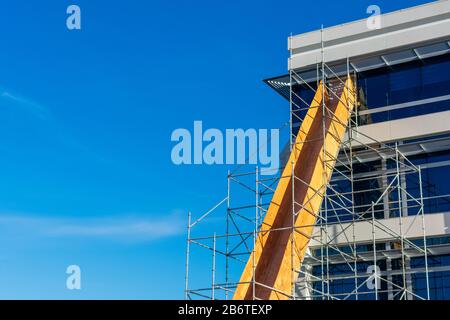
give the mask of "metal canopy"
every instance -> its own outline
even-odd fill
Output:
[[[362,72],[396,65],[408,62],[422,60],[450,53],[450,40],[446,40],[436,43],[430,44],[425,46],[409,48],[394,52],[391,52],[379,55],[361,58],[350,59],[349,66],[350,71]],[[286,99],[289,100],[289,89],[290,83],[288,74],[272,78],[266,79],[263,81]],[[316,82],[317,80],[318,73],[316,68],[315,69],[297,70],[294,72],[299,75],[305,82]],[[340,76],[347,74],[347,65],[343,63],[335,65],[329,65],[330,70],[326,76],[331,78],[333,74]]]

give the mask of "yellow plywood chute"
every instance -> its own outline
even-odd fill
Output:
[[[318,87],[312,102],[298,132],[291,154],[276,189],[256,239],[255,246],[246,265],[234,295],[233,299],[237,300],[258,299],[274,299],[278,300],[289,299],[292,295],[293,284],[295,274],[294,270],[299,270],[321,207],[326,186],[330,179],[355,101],[354,85],[352,80],[349,76],[344,85],[338,78],[329,82],[329,90],[324,90],[321,82]],[[322,108],[324,98],[327,108]]]

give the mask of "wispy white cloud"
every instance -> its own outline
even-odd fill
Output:
[[[13,93],[9,90],[0,89],[0,108],[8,108],[20,112],[16,118],[17,119],[22,119],[21,116],[27,116],[31,115],[34,125],[38,126],[41,137],[48,137],[57,140],[63,146],[70,148],[79,154],[83,154],[88,159],[94,160],[101,163],[105,163],[109,165],[118,165],[114,160],[103,155],[89,147],[89,144],[84,141],[80,141],[70,130],[66,123],[57,117],[52,111],[52,109],[25,96],[17,93]],[[20,130],[22,130],[22,126],[20,126]],[[12,126],[11,122],[9,125]]]
[[[21,108],[30,112],[36,116],[44,120],[50,117],[50,113],[49,109],[29,99],[19,95],[12,93],[8,91],[3,91],[0,95],[1,98],[8,101],[13,103],[13,105]]]
[[[0,228],[4,231],[8,231],[16,234],[20,233],[22,234],[52,237],[81,238],[93,238],[130,241],[147,241],[179,235],[184,232],[184,222],[180,214],[175,212],[166,216],[150,217],[132,215],[95,218],[81,217],[83,218],[71,217],[47,217],[32,215],[0,214]]]
[[[57,236],[71,236],[104,237],[119,237],[136,238],[149,239],[165,237],[179,234],[183,230],[179,217],[172,216],[167,218],[151,219],[122,218],[114,219],[100,219],[88,221],[78,221],[60,224],[52,229],[49,234]]]

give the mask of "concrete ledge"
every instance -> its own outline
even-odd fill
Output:
[[[376,30],[370,30],[367,26],[367,19],[360,20],[329,28],[324,29],[322,34],[320,30],[290,37],[288,43],[288,49],[294,53],[289,61],[289,69],[299,69],[306,68],[321,62],[321,40],[323,36],[324,46],[324,59],[326,63],[336,62],[355,57],[362,57],[380,52],[385,53],[397,49],[412,47],[438,40],[444,40],[450,37],[450,1],[440,1],[381,15],[382,27]]]

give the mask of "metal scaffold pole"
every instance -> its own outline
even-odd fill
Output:
[[[186,251],[186,268],[185,273],[186,271],[185,278],[185,299],[187,300],[189,297],[189,287],[188,289],[189,281],[189,267],[190,247],[190,241],[191,221],[191,213],[189,210],[188,215],[187,232]]]
[[[216,284],[215,280],[216,272],[216,235],[214,232],[213,239],[212,260],[212,284],[211,289],[212,287],[212,295],[211,300],[215,300],[215,288]]]
[[[259,200],[259,183],[258,178],[259,180],[259,175],[258,166],[256,166],[255,171],[255,207],[254,228],[254,244],[253,249],[255,253],[256,243],[258,239],[258,218],[259,214],[258,210]],[[256,294],[256,266],[255,255],[253,255],[252,265],[253,275],[253,280],[252,284],[253,286],[252,291],[253,297],[252,301],[257,299]]]
[[[359,113],[358,109],[364,102],[359,100],[357,85],[357,73],[348,58],[345,72],[336,70],[325,62],[324,28],[321,32],[321,62],[316,64],[316,77],[313,81],[305,79],[290,64],[289,69],[289,147],[292,156],[280,167],[282,173],[267,178],[262,176],[260,168],[241,166],[227,173],[227,197],[192,223],[189,215],[186,267],[186,299],[194,295],[203,298],[219,299],[219,291],[227,299],[235,296],[237,288],[249,288],[246,298],[257,300],[262,299],[258,293],[268,290],[281,299],[410,299],[429,299],[428,255],[420,168],[416,167],[400,150],[399,146],[388,145],[372,138],[360,130],[362,124],[368,123],[367,116]],[[311,121],[308,111],[315,108],[320,117],[321,135],[314,138],[323,141],[318,164],[321,168],[321,186],[314,190],[312,197],[318,195],[323,198],[313,225],[297,225],[296,220],[303,215],[315,215],[308,209],[309,202],[300,203],[295,199],[301,187],[309,184],[298,173],[310,164],[296,162],[297,157],[306,144],[311,142],[301,128],[304,121]],[[259,263],[268,235],[289,231],[287,243],[291,247],[286,256],[290,261],[289,274],[290,290],[280,290],[273,284],[262,283]],[[189,258],[190,254],[189,243],[213,252],[214,269],[212,288],[188,289]],[[407,256],[407,250],[422,254],[425,258],[426,293],[422,296],[412,291],[408,284],[412,273]],[[216,233],[212,236],[191,238],[191,228],[205,222],[206,217],[220,211],[224,202],[226,213],[225,234]],[[288,179],[290,188],[285,191],[289,193],[288,223],[275,225],[275,217],[269,224],[265,223],[270,205],[282,205],[273,198],[279,185],[285,184]],[[345,123],[333,117],[332,102],[345,106],[351,114]],[[408,237],[412,224],[421,222],[423,245],[419,245]],[[222,254],[226,259],[223,285],[216,277],[216,258]],[[400,269],[387,268],[390,252],[399,252]],[[307,249],[300,255],[296,235],[308,238]],[[346,128],[345,140],[341,140],[333,131],[339,124]],[[410,186],[413,182],[419,185],[419,196],[413,196],[407,189],[406,180]],[[236,270],[249,269],[248,278],[235,278]],[[376,162],[380,163],[378,170],[359,170]],[[347,284],[344,291],[335,289],[341,282]],[[329,151],[337,143],[339,147],[337,155]],[[311,101],[307,101],[311,93],[320,94]],[[370,280],[376,281],[372,290],[368,284]],[[374,267],[373,273],[369,274],[365,268]],[[363,232],[367,225],[373,234]],[[219,244],[224,236],[225,240],[224,249]],[[208,239],[213,239],[213,247],[207,244]],[[416,219],[409,219],[407,215],[420,216]],[[287,167],[291,168],[288,174],[282,172]],[[311,236],[304,232],[311,227]],[[297,290],[301,285],[305,291]]]
[[[419,171],[419,181],[420,203],[420,209],[422,225],[423,240],[424,248],[424,258],[425,272],[426,286],[426,290],[427,300],[430,300],[430,290],[429,279],[428,258],[427,240],[426,236],[425,215],[423,199],[422,180],[422,171],[420,166],[418,167]]]
[[[228,288],[229,282],[229,244],[230,222],[230,172],[228,169],[227,180],[227,199],[226,220],[226,246],[225,253],[226,251],[225,260],[225,287]],[[228,300],[229,298],[229,292],[227,289],[225,292],[225,299]]]

